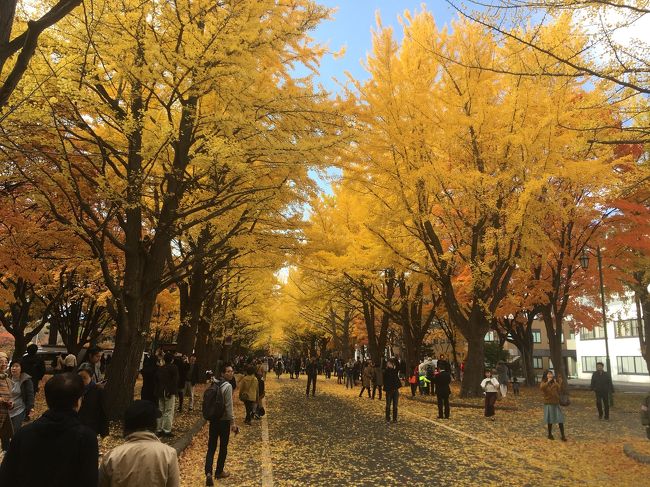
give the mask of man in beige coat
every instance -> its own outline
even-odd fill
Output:
[[[161,415],[155,404],[149,401],[137,400],[130,405],[125,413],[124,426],[126,442],[110,451],[102,460],[99,471],[99,487],[126,487],[137,486],[160,487],[180,487],[179,468],[177,454],[175,449],[162,443],[153,432],[156,427],[156,421]]]

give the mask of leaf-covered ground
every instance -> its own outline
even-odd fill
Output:
[[[265,446],[261,439],[261,421],[249,427],[242,424],[243,409],[237,400],[237,412],[242,432],[231,439],[226,469],[233,475],[217,485],[261,485],[262,449],[269,448],[275,485],[299,486],[433,485],[472,486],[482,484],[545,486],[559,485],[634,486],[648,485],[650,466],[637,463],[623,454],[623,446],[627,441],[644,446],[645,433],[638,422],[639,395],[618,394],[610,422],[598,421],[592,394],[586,391],[572,392],[572,406],[565,408],[568,443],[548,440],[542,420],[541,398],[538,389],[523,389],[519,397],[509,396],[497,404],[516,407],[514,411],[497,410],[496,421],[485,420],[480,409],[452,408],[451,420],[437,420],[437,410],[428,397],[409,400],[406,387],[400,399],[400,418],[398,424],[387,425],[384,420],[384,402],[357,397],[359,390],[350,391],[330,380],[319,377],[316,397],[307,399],[304,394],[305,380],[276,379],[269,376],[267,384],[269,443]],[[181,458],[183,486],[199,486],[204,484],[203,467],[207,441],[207,428],[203,428]],[[479,405],[480,400],[468,401]]]

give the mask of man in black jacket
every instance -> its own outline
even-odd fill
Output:
[[[450,410],[449,397],[451,392],[450,385],[452,378],[449,369],[449,364],[444,362],[443,363],[443,367],[440,371],[434,378],[438,409],[438,418],[440,419],[444,418],[449,420],[450,414]],[[440,360],[437,364],[441,364]]]
[[[597,408],[599,415],[599,419],[603,419],[603,404],[604,406],[604,419],[609,421],[609,409],[610,405],[609,400],[610,393],[614,392],[612,380],[609,371],[604,371],[604,364],[601,362],[597,362],[597,371],[593,373],[591,380],[591,390],[595,391]]]
[[[391,403],[392,405],[392,419],[395,424],[397,422],[398,408],[399,389],[402,385],[398,373],[394,359],[390,358],[387,362],[387,367],[384,371],[383,379],[386,402],[386,407],[385,412],[387,424],[390,422]]]
[[[173,436],[171,432],[173,424],[176,398],[178,391],[179,374],[178,369],[173,362],[174,357],[170,352],[164,355],[164,365],[157,369],[156,374],[155,394],[158,400],[158,406],[162,413],[162,417],[158,419],[158,436],[165,436],[169,437]]]
[[[77,416],[84,387],[82,380],[76,373],[64,373],[53,376],[45,385],[45,397],[49,409],[39,419],[21,428],[14,436],[0,468],[0,485],[27,487],[66,487],[73,486],[96,487],[98,482],[98,446],[96,434],[89,428],[81,424]]]
[[[37,355],[38,345],[32,344],[27,347],[25,356],[22,360],[22,371],[30,376],[34,387],[34,395],[39,391],[39,384],[45,374],[45,361]]]

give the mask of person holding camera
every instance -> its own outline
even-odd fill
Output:
[[[540,386],[544,400],[544,421],[547,425],[548,431],[548,439],[553,440],[554,438],[552,432],[553,424],[558,423],[562,441],[567,441],[564,428],[564,416],[560,406],[560,394],[562,386],[562,378],[558,376],[556,380],[552,371],[546,370],[543,375],[542,382]]]

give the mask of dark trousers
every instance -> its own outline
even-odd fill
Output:
[[[363,394],[364,390],[366,390],[369,398],[371,397],[370,387],[362,386],[362,388],[359,394],[359,396],[360,398]]]
[[[596,398],[596,402],[597,408],[599,415],[599,417],[603,417],[603,404],[604,406],[604,416],[607,420],[609,417],[609,396],[608,392],[601,392],[595,391]]]
[[[416,392],[418,387],[418,384],[416,383],[411,383],[410,385],[412,398],[416,396]]]
[[[389,421],[390,419],[391,403],[392,405],[392,417],[393,421],[397,421],[399,392],[397,389],[392,391],[385,391],[386,404],[385,413],[386,420]]]
[[[217,441],[219,441],[219,451],[215,475],[218,475],[222,473],[224,469],[227,454],[230,432],[230,421],[227,420],[209,421],[209,433],[208,446],[205,463],[205,471],[206,475],[211,474],[215,452],[217,447]]]
[[[378,390],[379,394],[379,400],[383,399],[382,398],[382,386],[375,384],[373,385],[372,394],[372,400],[373,398],[374,400],[376,391]]]
[[[449,396],[443,396],[437,395],[438,414],[438,418],[443,418],[443,406],[444,408],[444,418],[449,418],[450,414]]]
[[[247,401],[244,401],[246,413],[245,422],[250,422],[252,416],[255,411],[256,402],[255,401],[251,401],[245,400]]]
[[[182,411],[184,395],[184,388],[179,388],[178,397],[178,403],[179,403],[178,407],[178,411],[181,412]]]
[[[497,399],[497,392],[486,392],[485,399],[485,416],[490,417],[495,415],[495,406]]]
[[[312,389],[312,396],[316,395],[315,394],[316,386],[316,382],[317,376],[315,375],[307,375],[307,380],[306,395],[309,396],[310,385]]]

